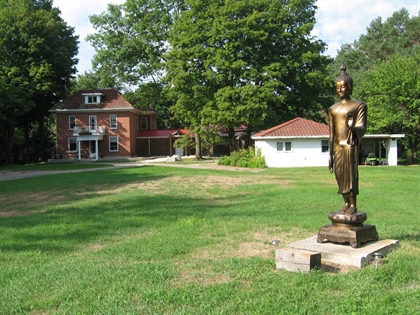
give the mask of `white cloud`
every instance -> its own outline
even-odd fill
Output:
[[[91,61],[95,52],[89,43],[85,41],[87,35],[95,33],[95,30],[90,23],[89,16],[106,12],[108,4],[112,3],[117,4],[121,4],[125,2],[125,0],[71,0],[73,1],[65,0],[54,0],[53,6],[59,8],[61,12],[61,16],[68,25],[75,28],[75,35],[79,35],[79,56],[78,54],[79,63],[77,67],[80,74],[91,69]]]
[[[328,44],[328,49],[326,54],[334,57],[343,43],[351,43],[358,39],[362,34],[366,34],[366,29],[374,19],[381,17],[383,22],[394,13],[402,8],[406,8],[409,12],[411,16],[417,15],[419,10],[420,1],[414,0],[401,1],[383,0],[367,0],[363,1],[359,0],[318,0],[316,4],[318,8],[316,15],[317,23],[314,28],[313,34]]]

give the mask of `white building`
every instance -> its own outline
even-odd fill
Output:
[[[265,159],[267,167],[285,167],[328,166],[329,154],[329,129],[328,125],[308,120],[299,117],[251,136],[255,141],[255,147],[260,150]],[[381,158],[389,165],[397,165],[397,139],[405,136],[403,135],[365,135],[361,143],[361,151],[365,158],[369,152],[376,152],[377,156]]]

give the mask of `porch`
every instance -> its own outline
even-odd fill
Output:
[[[81,142],[88,141],[89,154],[89,158],[96,160],[100,159],[99,158],[99,152],[98,154],[99,149],[98,147],[99,141],[103,140],[103,136],[105,135],[105,127],[101,126],[88,127],[82,126],[76,126],[72,135],[76,137],[76,144],[78,160],[82,160],[81,149]]]

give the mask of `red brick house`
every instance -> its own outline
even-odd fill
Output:
[[[135,108],[123,98],[122,94],[113,89],[80,90],[54,106],[49,112],[56,113],[57,129],[57,155],[61,158],[75,158],[79,159],[86,158],[98,159],[100,157],[129,157],[139,155],[141,151],[137,137],[138,131],[149,131],[157,129],[156,118],[157,112],[151,108]]]

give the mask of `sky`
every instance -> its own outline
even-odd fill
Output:
[[[406,8],[409,12],[410,16],[417,16],[420,9],[420,0],[318,0],[316,4],[318,8],[316,14],[316,18],[317,22],[313,30],[313,35],[322,40],[329,46],[325,54],[330,56],[335,57],[339,48],[345,43],[351,43],[359,38],[361,34],[366,34],[366,29],[373,20],[379,17],[384,21],[396,11],[402,8]],[[95,53],[94,49],[85,40],[87,35],[95,33],[95,30],[89,22],[89,16],[95,14],[99,14],[106,11],[108,3],[121,4],[126,0],[54,0],[54,6],[59,8],[61,12],[61,17],[66,21],[68,25],[75,28],[75,34],[79,36],[79,62],[77,66],[78,73],[82,74],[86,71],[91,70],[91,61]]]

